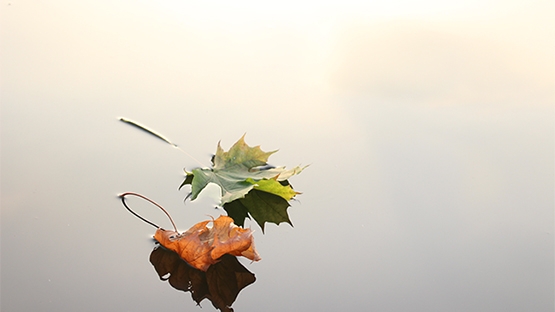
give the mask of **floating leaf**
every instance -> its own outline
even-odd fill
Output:
[[[187,231],[181,234],[175,231],[165,230],[161,228],[157,228],[154,238],[164,247],[175,252],[183,259],[192,266],[202,271],[206,271],[212,264],[217,263],[219,258],[225,254],[229,254],[235,256],[243,256],[254,261],[258,261],[261,259],[254,246],[254,238],[250,229],[244,229],[235,225],[232,218],[227,216],[220,216],[218,219],[205,221],[197,223]],[[206,226],[212,221],[213,225],[210,229]]]
[[[191,200],[195,200],[203,189],[210,183],[218,185],[221,190],[221,204],[238,225],[243,226],[245,217],[253,217],[263,230],[265,222],[279,223],[284,222],[291,223],[287,214],[286,210],[289,205],[288,201],[292,199],[299,193],[293,190],[287,179],[301,172],[305,167],[297,166],[289,170],[284,167],[272,167],[267,164],[269,156],[277,151],[266,152],[262,151],[259,146],[251,147],[246,144],[243,135],[226,153],[218,142],[216,153],[213,158],[213,168],[199,168],[188,172],[180,188],[186,185],[191,185],[191,191],[190,196]]]
[[[232,146],[228,152],[224,152],[219,143],[214,158],[214,168],[199,168],[187,173],[187,175],[180,187],[191,183],[191,200],[195,200],[203,189],[210,183],[216,183],[221,189],[221,205],[243,197],[252,189],[255,187],[256,181],[272,179],[276,181],[284,181],[292,176],[301,172],[304,168],[298,166],[292,169],[286,169],[285,167],[273,168],[260,168],[267,165],[268,157],[277,151],[267,152],[263,152],[259,146],[253,147],[249,147],[245,142],[243,136]],[[277,195],[288,192],[288,186],[277,186],[271,192]]]
[[[274,179],[264,179],[256,181],[250,178],[245,181],[254,185],[254,190],[258,190],[279,196],[288,201],[292,199],[296,195],[300,193],[294,191],[290,185],[284,185]]]
[[[244,226],[244,219],[250,214],[263,230],[266,222],[269,222],[277,224],[284,222],[292,224],[287,213],[287,209],[290,205],[286,200],[279,196],[254,189],[243,198],[234,201],[230,203],[224,204],[223,208],[225,209],[229,216],[236,220],[240,220],[236,224],[240,226]]]

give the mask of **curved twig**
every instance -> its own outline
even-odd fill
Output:
[[[157,228],[161,228],[159,226],[148,220],[139,215],[130,209],[128,205],[126,204],[125,200],[125,196],[129,195],[136,196],[145,200],[156,206],[162,210],[167,216],[172,224],[173,228],[174,228],[175,232],[178,232],[177,228],[173,220],[170,215],[162,206],[145,196],[137,193],[131,192],[126,192],[119,195],[119,197],[121,197],[123,205],[124,205],[127,210],[140,219],[145,222]]]

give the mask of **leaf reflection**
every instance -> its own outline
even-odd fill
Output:
[[[222,311],[233,311],[231,305],[236,299],[240,291],[247,286],[255,282],[255,275],[249,271],[238,261],[236,257],[226,254],[221,257],[219,262],[210,266],[206,272],[201,271],[190,266],[175,253],[159,246],[152,251],[150,256],[150,260],[161,280],[168,280],[171,286],[176,289],[191,293],[192,298],[198,305],[205,298],[211,301],[214,307]]]

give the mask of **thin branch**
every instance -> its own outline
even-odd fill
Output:
[[[126,192],[119,195],[119,197],[121,197],[123,205],[125,206],[127,210],[140,219],[149,224],[152,225],[157,228],[161,228],[159,226],[148,220],[139,215],[130,209],[127,205],[125,201],[125,196],[129,195],[136,196],[145,200],[156,206],[162,210],[167,216],[172,224],[173,228],[174,228],[175,232],[178,232],[177,228],[173,220],[170,215],[162,206],[145,196],[137,193],[131,192]]]

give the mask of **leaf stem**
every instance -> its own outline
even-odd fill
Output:
[[[177,149],[179,150],[189,157],[195,161],[202,167],[207,167],[207,166],[198,160],[188,153],[182,149],[177,145],[173,144],[172,146]]]
[[[137,193],[131,192],[126,192],[119,195],[119,196],[122,200],[122,202],[126,209],[132,213],[134,215],[145,222],[157,228],[161,228],[159,226],[148,220],[139,215],[130,209],[128,205],[126,204],[125,200],[125,196],[129,195],[134,196],[136,196],[145,200],[156,206],[162,210],[167,216],[172,224],[173,228],[174,228],[175,232],[178,232],[177,228],[173,220],[170,215],[162,206],[145,196]]]
[[[146,132],[167,143],[176,148],[195,161],[202,167],[207,167],[207,166],[182,149],[176,144],[170,141],[169,139],[153,130],[132,120],[121,117],[120,116],[119,120]]]

